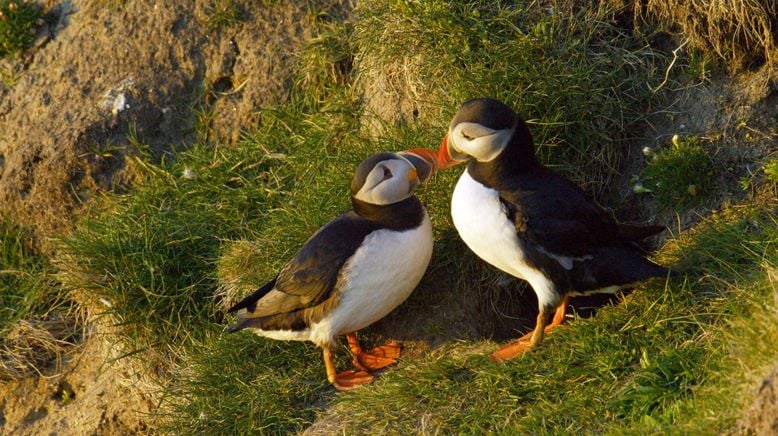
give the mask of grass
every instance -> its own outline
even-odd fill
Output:
[[[421,123],[445,129],[459,104],[470,98],[488,96],[501,99],[529,121],[541,159],[565,173],[592,193],[600,193],[618,170],[625,142],[635,138],[631,129],[642,117],[651,99],[647,81],[663,57],[618,26],[612,17],[619,11],[608,7],[575,9],[553,1],[550,10],[531,1],[508,2],[462,1],[398,2],[370,1],[359,4],[354,34],[357,64],[362,72],[359,78],[368,95],[378,94],[377,101],[367,109],[382,113],[392,100],[383,96],[388,92],[408,96],[417,109]]]
[[[702,146],[699,138],[692,136],[682,138],[674,137],[671,147],[661,149],[652,154],[647,165],[640,176],[646,190],[653,193],[656,203],[660,208],[677,210],[690,207],[701,202],[712,188],[713,170],[713,163],[711,158]]]
[[[40,7],[37,3],[26,0],[0,0],[0,58],[11,55],[15,55],[21,52],[27,48],[34,42],[36,30],[41,18],[41,14]]]
[[[778,186],[778,158],[773,158],[765,162],[763,169],[766,179],[771,183]]]
[[[34,248],[31,233],[5,217],[0,216],[0,381],[23,377],[35,372],[48,374],[52,361],[60,357],[77,335],[77,327],[69,313],[69,305],[62,289],[51,280],[52,269],[46,257]]]
[[[174,388],[169,393],[167,410],[172,412],[163,418],[162,430],[172,433],[219,434],[284,433],[303,430],[311,421],[330,390],[329,386],[321,382],[322,376],[321,353],[316,347],[299,343],[281,345],[277,342],[247,334],[233,335],[226,337],[214,333],[192,349],[186,360],[187,364]]]
[[[233,0],[216,0],[206,5],[205,10],[206,17],[204,21],[206,28],[210,31],[214,31],[232,27],[247,19],[246,15],[239,3]]]
[[[774,2],[767,0],[734,0],[689,2],[676,0],[649,0],[637,9],[636,13],[664,28],[680,32],[694,47],[716,55],[727,63],[731,70],[736,71],[758,64],[775,62],[775,45],[774,34],[776,25],[774,17],[778,11]]]
[[[21,68],[16,65],[9,65],[11,66],[6,66],[0,69],[0,81],[6,88],[10,89],[14,87],[22,77],[22,73]]]
[[[775,205],[732,209],[731,215],[713,218],[667,252],[668,259],[690,273],[684,281],[644,284],[620,305],[603,308],[595,318],[579,319],[552,335],[541,349],[507,365],[495,366],[484,356],[495,344],[483,338],[483,325],[459,332],[468,320],[446,318],[443,309],[458,306],[466,316],[493,303],[502,310],[523,303],[515,297],[517,286],[472,257],[453,232],[447,206],[458,171],[441,172],[419,195],[431,213],[437,243],[429,273],[412,297],[391,316],[402,334],[445,339],[442,347],[385,372],[373,386],[340,395],[327,385],[319,350],[310,344],[275,342],[244,333],[223,337],[224,308],[272,276],[316,229],[350,207],[347,192],[354,167],[372,151],[436,147],[458,103],[480,94],[502,98],[530,120],[542,159],[567,173],[591,192],[601,192],[616,173],[633,125],[651,108],[650,89],[646,84],[661,56],[615,24],[611,10],[558,8],[552,13],[532,2],[397,2],[361,2],[352,22],[310,7],[318,30],[303,53],[286,102],[260,112],[260,124],[231,148],[212,143],[205,111],[197,142],[160,155],[145,151],[129,162],[139,175],[138,185],[127,195],[109,195],[58,244],[58,278],[90,312],[109,321],[126,354],[148,363],[155,353],[167,357],[161,383],[160,429],[172,433],[283,433],[303,430],[316,420],[327,429],[366,433],[382,427],[398,432],[571,432],[632,432],[723,429],[731,425],[739,409],[720,400],[744,389],[744,377],[728,377],[735,364],[740,375],[758,370],[762,362],[748,356],[736,358],[740,340],[753,334],[742,328],[771,308],[763,304],[772,287],[765,272],[775,267]],[[417,97],[419,121],[394,124],[382,119],[380,131],[368,130],[366,121],[382,100],[364,94],[369,80],[386,80]],[[666,167],[684,173],[685,162],[699,158],[687,143],[682,152],[668,150]],[[689,183],[662,172],[657,180],[670,180],[688,190]],[[366,330],[368,339],[385,339],[378,328]],[[348,366],[346,352],[339,350],[339,366]]]
[[[60,265],[62,282],[70,288],[78,290],[81,301],[94,307],[101,307],[124,327],[123,331],[138,350],[154,344],[183,341],[190,333],[183,326],[195,327],[213,315],[211,300],[214,284],[210,269],[218,250],[220,238],[231,237],[247,227],[259,226],[284,193],[287,174],[280,174],[281,160],[269,158],[270,152],[259,147],[245,146],[234,150],[195,148],[175,155],[175,163],[167,160],[156,166],[139,160],[135,162],[145,177],[145,183],[130,195],[113,197],[105,201],[103,214],[97,218],[85,219],[72,235],[62,240]]]
[[[22,228],[12,223],[8,218],[0,217],[0,273],[0,335],[5,332],[18,320],[29,316],[33,313],[37,312],[46,301],[44,281],[43,277],[49,268],[44,257],[34,249],[30,234]]]
[[[387,373],[371,388],[338,396],[322,420],[336,423],[334,430],[357,433],[387,426],[400,433],[425,431],[462,432],[507,431],[513,433],[603,432],[612,434],[681,431],[695,433],[719,432],[733,425],[744,405],[739,394],[765,366],[778,357],[771,344],[778,338],[774,323],[774,284],[767,275],[778,263],[775,244],[778,239],[778,223],[775,218],[776,204],[755,208],[738,208],[706,222],[695,234],[681,239],[671,254],[682,257],[677,263],[688,270],[688,278],[668,284],[643,285],[619,305],[601,309],[595,318],[579,319],[553,335],[543,347],[520,359],[501,365],[492,364],[477,344],[457,344]]]

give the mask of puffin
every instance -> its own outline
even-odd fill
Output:
[[[347,390],[373,381],[375,372],[394,363],[400,355],[400,346],[394,342],[368,350],[363,350],[355,333],[384,317],[405,300],[419,283],[429,264],[433,247],[433,237],[429,214],[413,192],[421,183],[426,182],[437,169],[436,153],[429,150],[419,149],[395,153],[384,152],[373,154],[360,163],[351,182],[351,200],[353,209],[337,217],[322,227],[308,239],[290,261],[281,268],[275,277],[229,309],[228,313],[236,312],[236,322],[225,329],[226,333],[248,330],[258,335],[278,340],[310,341],[322,349],[328,382],[340,390]],[[333,359],[333,352],[341,335],[346,335],[356,368],[337,373]]]
[[[451,212],[453,223],[463,241],[480,258],[498,269],[529,283],[537,296],[539,309],[534,330],[502,347],[491,355],[492,360],[500,362],[517,357],[542,343],[545,334],[562,324],[570,297],[600,293],[614,293],[648,278],[675,275],[673,271],[648,260],[636,242],[665,230],[663,226],[621,224],[594,202],[572,181],[541,164],[536,156],[532,136],[525,122],[508,106],[494,98],[479,98],[464,102],[454,117],[438,151],[438,168],[442,169],[466,162],[467,166],[457,183],[452,195]]]

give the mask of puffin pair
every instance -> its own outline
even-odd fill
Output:
[[[399,345],[392,343],[364,352],[354,333],[384,317],[407,298],[422,278],[430,260],[433,242],[429,215],[414,194],[414,189],[438,170],[465,162],[469,162],[452,195],[452,215],[455,226],[467,246],[486,262],[530,284],[539,299],[539,313],[534,331],[494,352],[491,357],[497,361],[508,360],[541,343],[545,334],[563,322],[569,296],[614,292],[646,278],[673,275],[671,271],[646,259],[634,242],[664,230],[662,226],[637,226],[620,224],[585,196],[582,190],[561,175],[543,166],[536,158],[532,137],[525,123],[510,108],[497,100],[485,98],[465,102],[456,114],[438,152],[416,149],[398,153],[378,153],[364,160],[357,169],[351,185],[352,209],[319,229],[273,279],[228,311],[237,313],[237,322],[225,331],[250,330],[259,335],[275,339],[312,341],[322,349],[328,379],[337,389],[350,389],[373,380],[372,373],[395,362],[400,353]],[[346,334],[357,369],[336,373],[332,352],[338,336]],[[550,326],[546,317],[555,312]]]
[[[439,149],[438,162],[440,169],[467,162],[467,168],[458,181],[452,196],[451,211],[454,224],[461,238],[472,251],[488,263],[513,276],[527,281],[536,293],[540,307],[534,331],[495,351],[490,357],[497,362],[511,359],[542,342],[545,334],[563,322],[569,297],[597,293],[612,293],[649,277],[666,277],[675,273],[646,259],[635,242],[665,230],[663,226],[637,226],[618,223],[603,209],[588,199],[581,189],[563,176],[542,165],[536,157],[532,137],[526,124],[512,109],[496,99],[482,98],[464,102],[453,119]],[[550,326],[547,318],[555,312]]]
[[[367,158],[358,167],[351,183],[352,210],[339,216],[318,230],[272,280],[227,311],[237,313],[237,322],[225,330],[229,334],[246,328],[259,335],[279,340],[309,340],[323,349],[323,356],[328,380],[338,389],[350,389],[373,380],[372,373],[395,362],[400,354],[400,345],[392,343],[367,351],[361,348],[355,332],[381,319],[404,301],[421,280],[431,258],[433,243],[432,229],[427,211],[414,193],[414,189],[429,178],[437,169],[436,154],[428,150],[410,150],[400,153],[378,153]],[[332,351],[337,344],[337,336],[346,334],[356,369],[337,373],[334,365]]]

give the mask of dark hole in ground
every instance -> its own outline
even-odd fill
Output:
[[[233,83],[231,77],[227,76],[228,77],[222,77],[218,79],[212,84],[212,88],[214,92],[220,93],[224,93],[228,92],[233,89]]]
[[[57,401],[60,405],[64,405],[72,401],[76,398],[75,392],[71,385],[66,381],[61,381],[58,385],[56,390],[52,393],[51,398]]]

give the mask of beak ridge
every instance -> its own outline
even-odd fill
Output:
[[[443,138],[440,145],[437,157],[437,163],[440,170],[448,168],[459,164],[465,161],[461,160],[454,159],[451,155],[448,145],[448,133]]]
[[[422,183],[426,182],[432,175],[438,171],[437,153],[432,150],[418,148],[414,149],[410,149],[399,153],[411,161],[418,176],[418,180]]]

